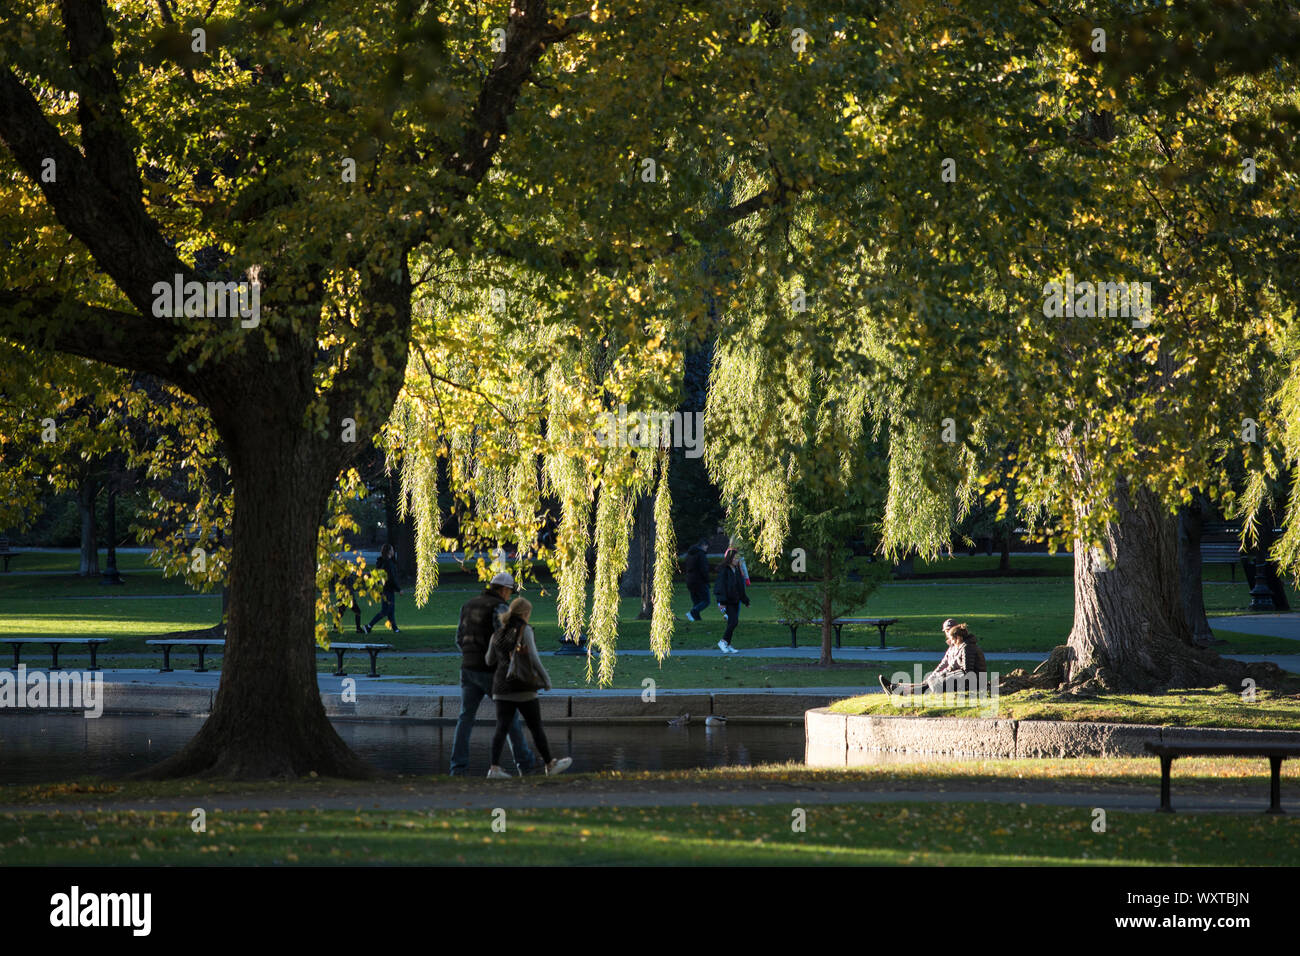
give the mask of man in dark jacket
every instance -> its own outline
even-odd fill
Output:
[[[393,633],[401,633],[395,621],[395,597],[400,591],[399,572],[395,558],[395,550],[391,544],[385,544],[382,549],[380,558],[377,564],[377,569],[384,572],[386,576],[383,588],[381,608],[364,630],[368,634],[381,619],[388,617]]]
[[[701,618],[701,611],[709,605],[709,564],[707,556],[707,542],[703,538],[688,550],[684,568],[685,582],[694,605],[686,615],[687,621],[698,622]]]
[[[454,733],[450,775],[463,775],[468,771],[470,738],[477,712],[483,698],[491,696],[495,668],[484,660],[491,638],[509,610],[509,602],[516,588],[513,576],[503,571],[493,577],[487,589],[462,607],[456,642],[462,653],[462,663],[460,672],[461,706]],[[535,756],[525,740],[520,716],[516,712],[508,733],[511,749],[521,774],[536,765]]]

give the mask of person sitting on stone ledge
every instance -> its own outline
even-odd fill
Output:
[[[980,674],[986,671],[985,658],[974,636],[964,623],[958,624],[951,618],[942,623],[948,648],[938,667],[924,677],[920,683],[897,683],[886,680],[883,674],[878,678],[884,691],[889,694],[907,695],[927,692],[938,693],[977,688]]]

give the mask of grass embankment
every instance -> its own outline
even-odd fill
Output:
[[[1280,692],[1257,690],[1254,701],[1245,701],[1239,693],[1225,687],[1174,691],[1164,694],[1107,695],[1095,698],[1064,698],[1052,691],[1028,690],[998,697],[996,716],[1005,719],[1109,722],[1131,724],[1155,724],[1194,727],[1226,727],[1300,730],[1300,694],[1294,686]],[[963,695],[951,695],[950,703],[919,706],[902,703],[910,698],[888,697],[883,694],[869,694],[834,702],[830,708],[835,713],[939,717],[946,716],[987,716],[988,698],[963,704]]]
[[[1115,760],[933,761],[820,771],[789,765],[668,772],[610,773],[499,781],[410,778],[379,782],[348,782],[320,779],[244,784],[203,781],[129,782],[94,781],[34,787],[0,787],[0,805],[57,805],[61,808],[0,814],[0,865],[450,863],[828,864],[1103,864],[1298,865],[1300,852],[1292,821],[1257,814],[1108,812],[1106,833],[1094,833],[1092,807],[1033,806],[1033,793],[1072,791],[1095,795],[1101,804],[1108,793],[1157,792],[1159,764],[1153,759],[1128,758]],[[565,795],[640,793],[734,793],[739,790],[815,790],[831,802],[802,805],[794,792],[789,803],[744,807],[742,798],[719,805],[564,808]],[[1267,790],[1267,762],[1216,758],[1178,761],[1177,794],[1243,795],[1262,800]],[[835,804],[834,791],[1009,791],[1023,792],[1025,802]],[[554,805],[506,811],[506,832],[492,831],[494,795],[533,795]],[[282,809],[219,809],[250,796]],[[456,803],[455,809],[409,809],[412,798]],[[196,835],[190,828],[194,806],[207,810],[207,832]],[[173,800],[173,808],[129,809],[114,804]],[[1300,778],[1300,765],[1283,766],[1284,793]],[[792,830],[795,808],[806,811],[806,832]],[[382,809],[386,798],[405,798],[407,809]],[[339,797],[349,809],[311,807]]]
[[[220,616],[219,594],[196,595],[177,579],[166,579],[156,570],[140,570],[143,555],[122,555],[126,585],[112,588],[74,576],[75,555],[25,555],[44,567],[59,558],[66,566],[65,573],[0,576],[0,636],[115,637],[105,653],[149,652],[143,640],[169,632],[210,626]],[[920,658],[938,660],[944,650],[939,623],[949,615],[969,623],[986,651],[1044,655],[1067,637],[1072,617],[1071,557],[1014,558],[1014,562],[1061,568],[1061,575],[1036,578],[1000,578],[900,581],[884,585],[857,616],[887,616],[901,619],[888,631],[888,646],[912,648]],[[451,650],[461,604],[479,589],[475,580],[443,568],[441,587],[423,608],[416,608],[409,592],[399,595],[397,613],[401,634],[391,634],[383,624],[376,633],[402,650]],[[789,646],[789,634],[771,597],[783,585],[757,583],[751,588],[752,606],[743,609],[735,640],[737,647]],[[673,610],[680,617],[672,640],[675,648],[713,648],[724,626],[715,606],[708,607],[702,624],[683,621],[691,602],[683,586],[676,587]],[[1229,582],[1227,566],[1206,567],[1205,601],[1209,615],[1238,612],[1250,602],[1244,581]],[[560,638],[553,587],[533,585],[526,594],[534,605],[533,621],[541,648],[557,646]],[[1300,643],[1282,638],[1219,632],[1229,642],[1218,649],[1226,653],[1300,653]],[[635,620],[640,602],[630,598],[620,604],[620,647],[648,648],[650,622]],[[848,627],[842,632],[846,646],[874,648],[879,638],[875,627]],[[960,557],[925,565],[926,569],[993,561],[997,559]],[[799,629],[800,646],[816,646],[819,632],[806,626]],[[340,640],[356,639],[349,614]],[[368,621],[379,608],[365,603],[362,621]]]
[[[489,811],[272,811],[209,814],[204,833],[192,833],[188,812],[101,812],[0,818],[0,865],[407,864],[533,865],[616,864],[655,865],[1264,865],[1293,866],[1300,862],[1300,850],[1288,821],[1264,815],[1108,813],[1105,833],[1094,833],[1090,809],[962,803],[943,805],[907,803],[883,805],[849,805],[670,808],[517,809],[498,816]],[[792,824],[802,810],[804,830],[796,833]]]

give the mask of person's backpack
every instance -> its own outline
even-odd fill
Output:
[[[520,689],[520,691],[538,691],[546,686],[546,682],[533,664],[533,655],[528,653],[528,644],[524,639],[524,628],[519,628],[513,640],[513,645],[510,649],[510,665],[506,670],[506,684],[513,689]],[[502,640],[511,640],[506,635],[502,635]]]

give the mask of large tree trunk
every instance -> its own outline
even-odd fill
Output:
[[[1180,507],[1178,515],[1178,568],[1181,599],[1185,618],[1190,629],[1193,642],[1199,645],[1210,645],[1214,640],[1204,607],[1201,544],[1203,520],[1203,507],[1198,498],[1190,505]]]
[[[241,434],[227,437],[235,496],[226,643],[218,692],[210,717],[184,750],[143,775],[154,778],[199,775],[248,779],[293,777],[315,772],[323,776],[365,777],[373,773],[341,740],[326,716],[317,681],[314,635],[317,534],[328,494],[338,470],[297,423],[246,424]]]
[[[648,493],[639,497],[635,510],[634,525],[630,544],[628,565],[620,586],[620,595],[624,597],[638,597],[642,600],[637,619],[651,619],[653,611],[653,561],[655,530],[654,525],[654,497]]]
[[[95,505],[100,488],[100,483],[96,478],[88,477],[81,481],[78,487],[78,509],[80,521],[80,558],[78,575],[85,577],[99,574],[99,567],[97,550]]]
[[[1115,496],[1119,519],[1108,527],[1100,549],[1075,541],[1075,619],[1068,641],[1069,657],[1067,679],[1076,689],[1142,691],[1181,687],[1213,686],[1226,682],[1237,688],[1247,668],[1194,645],[1183,606],[1178,557],[1177,520],[1145,489],[1131,496],[1122,487]]]
[[[1005,574],[1009,573],[1011,569],[1010,558],[1010,553],[1012,532],[1010,528],[1006,528],[1001,536],[1000,551],[999,573]]]

